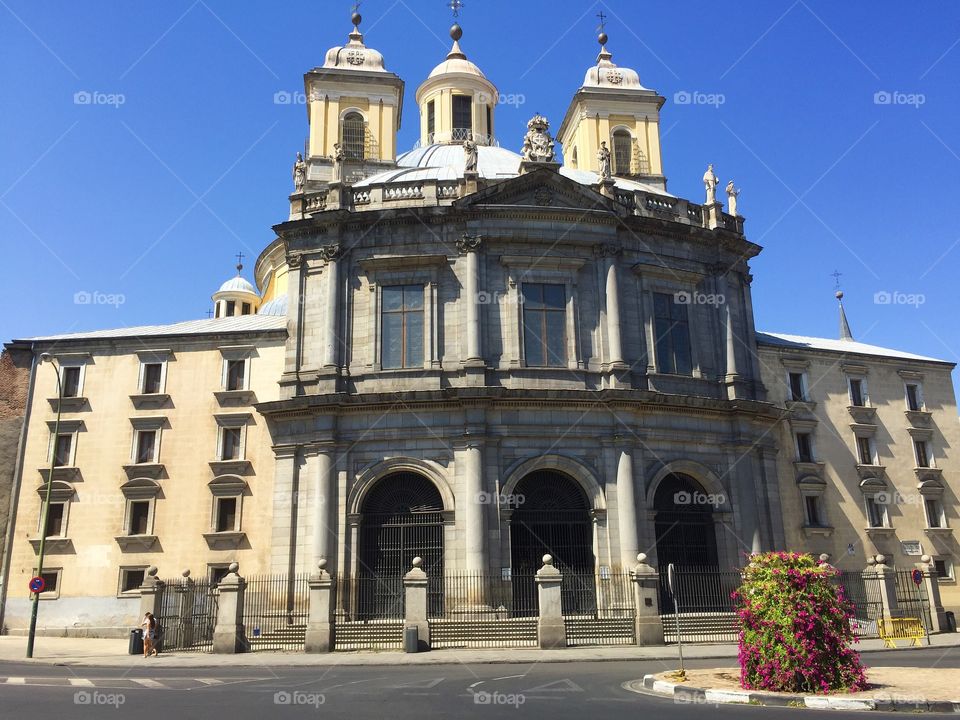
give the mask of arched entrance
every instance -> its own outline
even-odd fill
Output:
[[[442,603],[443,553],[443,503],[440,493],[430,480],[415,472],[395,472],[377,481],[363,500],[359,532],[358,608],[362,618],[386,617],[395,618],[403,617],[403,576],[410,570],[413,557],[423,558],[422,568],[429,576],[428,600],[431,605]]]
[[[688,476],[680,474],[672,474],[665,477],[658,486],[654,499],[657,558],[658,565],[663,568],[672,563],[679,567],[713,568],[719,566],[713,514],[714,506],[709,503],[710,497],[697,482]]]
[[[511,561],[515,599],[520,592],[524,601],[514,603],[518,606],[535,607],[535,603],[527,600],[536,596],[534,575],[542,565],[542,557],[546,554],[553,556],[555,566],[563,573],[562,602],[564,613],[593,612],[596,600],[594,585],[595,562],[593,548],[593,531],[588,500],[582,489],[573,479],[562,473],[550,470],[541,470],[530,473],[518,482],[513,492],[518,501],[510,519]]]

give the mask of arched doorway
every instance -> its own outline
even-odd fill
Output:
[[[595,562],[593,547],[593,530],[588,499],[578,484],[564,473],[550,470],[541,470],[530,473],[518,482],[513,492],[517,505],[510,518],[511,559],[515,607],[535,607],[536,590],[533,576],[542,565],[542,557],[546,554],[553,556],[555,566],[563,573],[562,602],[564,613],[592,612],[596,602],[594,584]]]
[[[386,617],[403,618],[403,576],[410,570],[413,557],[423,558],[422,568],[428,575],[428,601],[432,606],[442,602],[443,560],[443,503],[440,493],[432,482],[420,474],[412,472],[397,472],[384,477],[373,486],[362,502],[359,533],[358,606],[360,616],[366,618]]]

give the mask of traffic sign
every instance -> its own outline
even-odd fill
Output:
[[[919,587],[923,582],[924,576],[922,571],[916,568],[912,573],[912,578],[914,583]]]
[[[43,578],[39,576],[36,576],[31,579],[29,583],[29,587],[31,592],[39,594],[43,592],[46,584]]]

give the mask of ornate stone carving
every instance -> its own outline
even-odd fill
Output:
[[[614,85],[618,85],[622,84],[624,78],[623,73],[618,70],[609,70],[606,74],[605,78],[610,84]]]
[[[478,235],[474,236],[465,233],[465,234],[455,242],[459,253],[464,254],[471,252],[475,252],[480,250],[482,245],[482,236]]]
[[[465,158],[465,173],[476,173],[478,170],[478,148],[472,137],[470,137],[463,141],[463,147]]]
[[[306,164],[303,158],[302,153],[298,152],[296,158],[293,168],[292,174],[295,188],[295,192],[302,192],[305,183],[306,169]]]
[[[365,59],[365,55],[363,51],[358,49],[351,49],[346,54],[346,59],[349,64],[356,66],[363,66]]]
[[[287,264],[290,269],[293,270],[299,269],[302,263],[303,257],[301,253],[292,254],[287,257]]]
[[[598,151],[597,156],[599,163],[599,172],[601,179],[607,179],[612,178],[611,153],[605,141],[603,141],[599,150]]]
[[[728,206],[729,214],[735,217],[738,216],[738,198],[741,191],[735,187],[733,180],[730,180],[725,189],[728,199]]]
[[[528,131],[524,139],[522,150],[522,156],[525,161],[550,163],[555,161],[555,143],[549,132],[549,121],[538,113],[527,123]]]
[[[338,244],[332,244],[320,248],[320,254],[323,260],[328,262],[339,258],[342,253],[342,247]]]
[[[552,191],[545,187],[539,187],[534,193],[534,201],[536,205],[544,207],[553,205],[554,195]]]
[[[714,172],[714,165],[709,163],[708,168],[703,177],[706,193],[706,204],[709,205],[716,203],[716,190],[719,181]]]
[[[593,247],[593,253],[596,258],[614,257],[621,254],[622,250],[621,246],[611,243],[602,243]]]

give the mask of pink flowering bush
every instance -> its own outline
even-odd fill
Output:
[[[845,597],[843,588],[830,582],[837,570],[828,565],[821,565],[809,554],[772,552],[751,557],[741,587],[733,593],[742,627],[739,640],[739,657],[742,687],[750,689],[802,693],[822,693],[865,690],[867,686],[865,671],[858,653],[849,646],[856,640],[851,628],[854,607]]]

